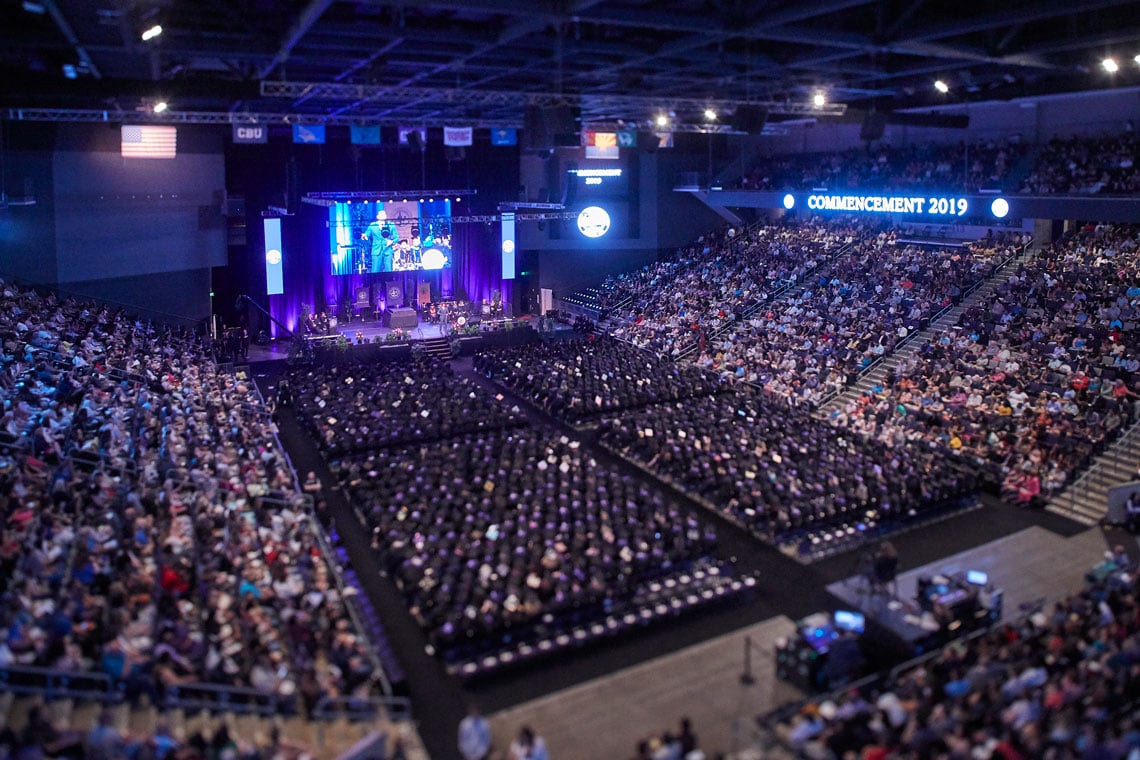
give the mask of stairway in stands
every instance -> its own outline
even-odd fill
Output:
[[[437,337],[423,340],[423,345],[428,355],[434,358],[442,360],[448,360],[453,358],[449,337]]]
[[[1047,502],[1047,510],[1089,526],[1096,525],[1106,516],[1109,492],[1112,488],[1136,480],[1137,467],[1140,462],[1140,421],[1130,427],[1116,442],[1097,457],[1087,471],[1067,488]]]
[[[1035,244],[1018,256],[1008,261],[992,275],[953,307],[936,316],[924,330],[911,336],[903,345],[882,359],[858,377],[857,381],[829,401],[825,401],[814,413],[818,418],[825,419],[831,411],[841,409],[848,403],[875,387],[880,387],[900,365],[911,360],[925,345],[953,327],[964,312],[976,305],[987,301],[1009,271],[1014,270],[1037,255]]]

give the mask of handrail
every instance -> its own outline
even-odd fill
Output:
[[[16,665],[0,666],[0,691],[7,691],[15,693],[41,693],[49,697],[73,697],[103,700],[109,702],[121,701],[122,696],[110,676],[102,672],[70,671],[32,666]],[[24,683],[24,679],[38,681],[38,684]],[[91,684],[86,688],[80,688],[77,684]]]
[[[343,695],[335,697],[325,696],[321,698],[313,710],[312,715],[315,720],[329,721],[344,717],[352,718],[359,716],[375,717],[383,710],[385,715],[393,722],[411,720],[411,702],[409,698],[400,696],[370,697],[365,698]]]
[[[1071,514],[1077,514],[1076,504],[1077,495],[1089,492],[1088,486],[1096,479],[1106,472],[1108,468],[1104,462],[1098,461],[1093,464],[1076,480],[1071,483],[1060,500],[1055,505],[1065,507],[1064,511]],[[1102,455],[1103,456],[1111,454],[1113,458],[1114,470],[1119,470],[1119,455],[1122,449],[1131,444],[1134,438],[1140,436],[1140,419],[1136,419],[1124,433],[1120,435]],[[1131,474],[1120,476],[1120,482],[1127,482],[1131,478]]]
[[[242,713],[253,713],[268,717],[284,712],[295,712],[296,696],[283,697],[251,688],[229,686],[200,682],[167,686],[163,704],[168,709],[220,709]]]

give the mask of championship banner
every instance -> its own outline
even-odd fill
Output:
[[[582,142],[585,147],[585,157],[589,159],[619,159],[619,151],[616,132],[584,131],[582,135]]]
[[[325,125],[311,125],[293,124],[293,142],[301,144],[325,144]]]
[[[379,145],[381,142],[381,130],[379,125],[370,125],[366,126],[356,125],[350,125],[350,133],[351,143],[355,145]]]
[[[619,148],[637,148],[637,131],[617,131],[617,144]]]
[[[492,128],[490,132],[492,146],[513,146],[517,145],[517,128]]]
[[[473,129],[470,127],[454,127],[444,126],[443,130],[445,146],[460,147],[471,146],[473,143]]]
[[[238,144],[265,144],[268,140],[268,129],[267,125],[255,123],[249,123],[243,124],[233,123],[232,128],[233,143]]]

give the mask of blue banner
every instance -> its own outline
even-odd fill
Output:
[[[491,128],[491,144],[494,146],[513,146],[517,144],[517,129],[513,128]]]
[[[303,144],[325,144],[325,125],[311,125],[293,124],[293,142]]]
[[[350,126],[351,143],[355,145],[379,145],[381,141],[381,130],[379,125],[362,126],[354,125]]]

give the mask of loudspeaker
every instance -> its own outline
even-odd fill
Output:
[[[407,138],[408,144],[414,149],[422,152],[426,147],[424,143],[422,134],[418,130],[414,130],[408,133]]]
[[[869,142],[881,139],[883,136],[887,122],[887,114],[876,111],[872,111],[867,113],[861,126],[860,137],[863,141]]]
[[[542,107],[534,106],[527,106],[524,112],[524,121],[522,143],[523,150],[536,151],[547,151],[559,146],[574,147],[580,143],[577,121],[580,114],[579,109],[571,106]]]
[[[445,146],[445,159],[449,162],[461,161],[465,159],[465,148],[462,146]]]
[[[730,121],[730,126],[734,131],[752,134],[762,134],[768,115],[766,109],[756,106],[742,105],[737,108]]]

